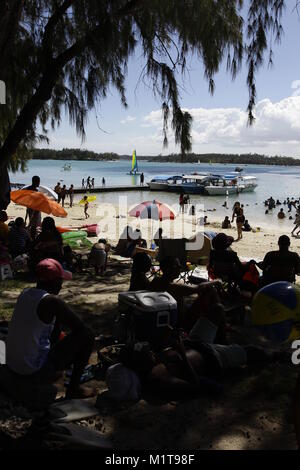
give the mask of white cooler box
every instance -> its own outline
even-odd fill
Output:
[[[130,292],[120,293],[118,298],[119,302],[119,311],[121,316],[126,316],[128,321],[130,318],[131,329],[134,336],[132,339],[142,341],[149,341],[155,334],[156,329],[165,326],[170,326],[175,327],[177,323],[177,302],[168,292],[162,292],[137,291],[135,292]]]

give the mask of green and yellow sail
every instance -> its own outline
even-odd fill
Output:
[[[132,159],[132,167],[131,171],[132,173],[136,173],[138,171],[138,167],[136,155],[136,150],[133,150]]]

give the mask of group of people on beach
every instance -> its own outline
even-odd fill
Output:
[[[66,197],[68,196],[69,198],[69,207],[73,207],[74,195],[74,186],[75,185],[71,184],[68,190],[65,184],[62,187],[59,181],[55,186],[54,191],[57,195],[57,202],[61,204],[63,208],[64,206]]]
[[[94,176],[92,179],[89,175],[85,181],[85,178],[82,178],[82,189],[88,189],[88,190],[96,188],[95,187],[95,180]],[[106,178],[102,177],[102,187],[105,187],[106,183],[105,179]]]
[[[255,366],[263,367],[267,364],[283,360],[284,354],[271,352],[266,348],[235,343],[230,344],[228,337],[231,321],[225,307],[230,299],[241,300],[241,304],[250,307],[253,296],[261,287],[280,281],[295,282],[296,275],[300,273],[300,256],[295,252],[290,251],[290,238],[285,234],[278,238],[278,250],[268,251],[262,260],[241,261],[236,252],[232,250],[233,238],[223,232],[213,235],[207,268],[208,278],[198,278],[197,284],[175,282],[187,268],[176,255],[162,257],[154,270],[149,248],[140,230],[127,226],[114,249],[115,253],[124,257],[132,258],[129,292],[146,291],[154,293],[167,292],[176,300],[177,312],[175,320],[162,326],[157,323],[154,332],[149,330],[149,338],[140,342],[137,335],[135,342],[127,341],[120,347],[116,361],[107,371],[107,384],[112,397],[124,400],[132,398],[133,389],[137,398],[145,389],[167,399],[195,396],[205,393],[210,396],[222,394],[223,388],[223,378],[233,370]],[[0,211],[0,261],[6,252],[7,258],[27,254],[29,268],[36,281],[36,286],[24,289],[18,298],[9,327],[7,343],[7,367],[19,377],[31,377],[41,383],[56,381],[58,373],[73,365],[71,379],[66,388],[66,398],[78,398],[92,396],[95,391],[81,384],[81,379],[95,345],[95,334],[74,312],[70,305],[59,297],[63,281],[72,279],[72,272],[82,271],[82,259],[67,245],[63,244],[62,236],[51,217],[44,217],[39,233],[38,224],[27,227],[20,216],[7,226],[7,212]],[[105,239],[99,239],[92,247],[89,257],[90,265],[94,268],[96,276],[103,275],[106,269],[109,252],[112,248]],[[227,215],[222,225],[225,231],[235,220],[239,241],[243,231],[252,230],[245,217],[242,204],[235,202],[231,219]],[[300,447],[300,404],[296,403],[297,438]],[[161,227],[153,238],[158,249],[164,236]],[[40,182],[38,177],[34,177],[31,186],[37,190]],[[135,325],[126,318],[126,329]],[[31,221],[37,221],[40,216],[31,214]],[[88,201],[85,195],[85,212],[87,216]],[[131,381],[127,389],[124,380]]]
[[[277,199],[275,203],[275,201],[272,196],[264,202],[265,207],[267,207],[265,214],[269,214],[272,210],[278,206],[282,205],[286,205],[288,209],[288,213],[292,212],[293,207],[296,211],[294,222],[295,227],[294,227],[290,235],[294,236],[294,232],[297,230],[296,236],[300,233],[300,199],[291,198],[287,197],[287,199],[282,202]],[[277,214],[277,218],[281,220],[285,219],[287,216],[282,206]],[[293,216],[289,214],[289,220],[293,220]]]
[[[231,279],[240,293],[243,288],[252,294],[261,286],[281,280],[295,282],[295,274],[300,273],[300,259],[297,253],[289,252],[290,240],[286,235],[278,239],[279,250],[267,253],[262,262],[257,264],[254,260],[244,264],[230,247],[234,239],[220,232],[213,238],[208,267],[210,280],[200,279],[197,285],[180,284],[175,281],[185,268],[175,256],[168,256],[160,260],[161,275],[148,279],[152,266],[152,260],[146,252],[131,252],[133,260],[129,291],[168,292],[177,302],[177,320],[175,325],[158,328],[154,336],[149,335],[149,348],[141,354],[128,343],[122,350],[119,357],[119,363],[136,374],[141,385],[167,397],[184,397],[200,393],[222,393],[221,377],[232,369],[275,361],[279,357],[261,348],[228,343],[226,330],[228,322],[223,304],[224,292],[217,266],[227,264]],[[36,287],[25,289],[19,296],[10,325],[7,346],[7,366],[17,374],[48,380],[72,363],[74,368],[66,394],[66,398],[87,397],[93,392],[80,385],[80,379],[93,348],[94,335],[74,313],[68,304],[58,297],[64,279],[71,279],[72,273],[65,269],[71,267],[65,263],[60,235],[55,226],[53,218],[47,217],[43,220],[42,231],[34,242],[36,250],[33,271],[37,281]],[[105,255],[100,257],[100,252],[107,254],[106,240],[100,240],[93,246],[92,259],[103,265]],[[262,278],[257,279],[251,270],[256,264],[263,270]],[[131,237],[140,240],[135,246],[145,246],[141,233]],[[110,381],[110,386],[115,393],[116,381]],[[60,339],[62,329],[70,332]],[[42,344],[38,339],[43,338]]]

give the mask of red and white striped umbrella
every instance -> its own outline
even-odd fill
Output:
[[[129,216],[145,219],[160,220],[160,221],[168,219],[169,220],[174,220],[176,216],[175,211],[166,204],[156,200],[152,201],[146,201],[139,204],[133,207],[129,212]]]

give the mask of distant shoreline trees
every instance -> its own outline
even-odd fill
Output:
[[[54,160],[87,160],[96,161],[119,160],[118,154],[112,152],[98,153],[89,150],[75,149],[71,149],[65,148],[61,150],[45,149],[33,149],[30,154],[30,158],[34,159],[49,160],[53,159]]]
[[[254,153],[238,154],[224,154],[214,153],[202,154],[190,153],[185,156],[184,163],[196,163],[200,160],[201,163],[209,163],[245,165],[251,164],[260,165],[273,165],[300,166],[300,159],[283,156],[268,156]],[[35,149],[31,151],[30,158],[37,160],[61,160],[104,161],[109,161],[130,160],[132,155],[119,155],[113,152],[98,153],[88,150],[63,148],[62,150],[46,149]],[[156,156],[138,155],[139,160],[146,160],[152,162],[166,162],[183,163],[181,154],[171,154],[166,156],[158,155]]]

